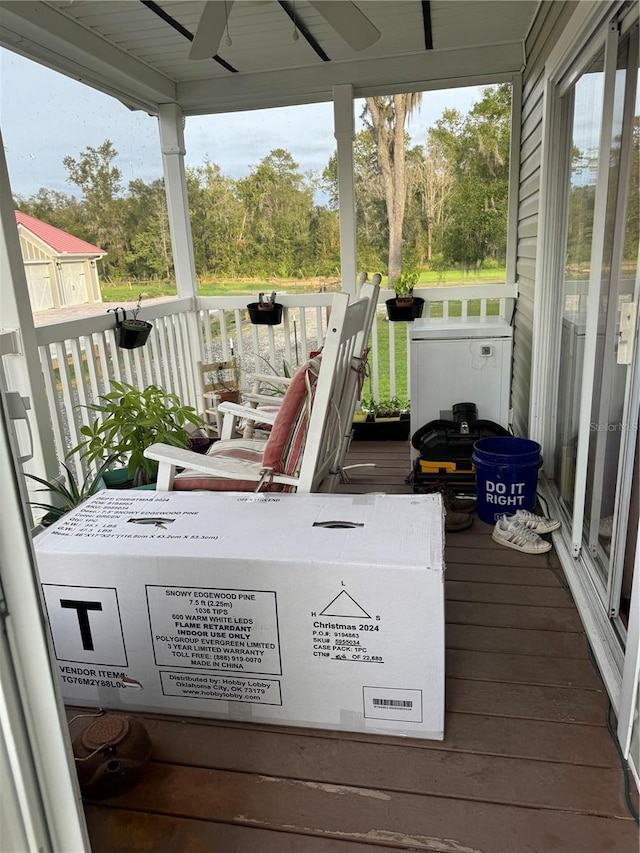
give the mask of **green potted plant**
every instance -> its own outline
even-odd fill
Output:
[[[406,440],[409,436],[410,417],[409,412],[409,401],[402,400],[395,396],[391,398],[376,400],[371,396],[364,396],[361,402],[360,411],[366,417],[355,418],[353,423],[354,439],[365,440]]]
[[[390,321],[402,321],[413,320],[417,317],[421,316],[424,305],[424,299],[413,295],[414,288],[419,278],[419,273],[415,270],[408,270],[403,272],[393,280],[393,288],[396,296],[386,302],[388,317]]]
[[[269,296],[265,296],[265,292],[260,292],[258,296],[258,301],[247,305],[251,323],[256,324],[278,325],[282,319],[283,306],[276,302],[276,293],[274,290]]]
[[[29,505],[35,508],[46,510],[39,522],[43,527],[47,527],[79,504],[98,491],[105,488],[104,476],[108,469],[119,459],[114,455],[108,457],[101,465],[96,472],[90,471],[82,482],[78,480],[72,468],[62,462],[63,478],[55,477],[48,480],[29,473],[24,475],[45,487],[34,491],[38,492],[48,492],[52,497],[51,503],[29,501]]]
[[[89,462],[115,455],[122,460],[127,460],[128,476],[135,488],[153,483],[157,472],[157,463],[144,457],[144,450],[153,443],[160,442],[183,448],[189,448],[191,434],[188,425],[200,430],[205,424],[193,407],[184,405],[176,395],[154,385],[139,390],[129,384],[112,381],[110,392],[99,397],[99,402],[85,407],[100,414],[90,425],[83,425],[80,430],[85,439],[70,452],[80,452],[82,458]]]
[[[134,349],[144,345],[153,327],[151,323],[138,319],[138,314],[141,307],[142,294],[139,294],[137,304],[135,308],[131,310],[132,317],[127,317],[127,313],[125,309],[121,307],[107,309],[109,312],[113,311],[116,319],[116,335],[117,343],[120,348],[130,349]]]

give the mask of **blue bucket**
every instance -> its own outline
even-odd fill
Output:
[[[477,515],[484,522],[494,524],[502,514],[512,515],[519,509],[534,510],[536,502],[538,471],[542,464],[541,449],[539,444],[531,440],[507,436],[483,438],[475,442],[472,458],[476,471],[477,499]]]

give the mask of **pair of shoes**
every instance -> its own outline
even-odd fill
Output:
[[[493,541],[524,553],[533,554],[540,554],[548,552],[552,547],[552,543],[543,539],[533,530],[528,527],[514,516],[509,517],[502,515],[496,523],[492,535]]]
[[[556,519],[537,515],[527,510],[520,509],[513,516],[507,516],[510,520],[514,520],[519,522],[529,529],[538,534],[545,534],[556,530],[561,527],[561,522]]]

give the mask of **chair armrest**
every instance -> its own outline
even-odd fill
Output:
[[[157,482],[156,487],[158,491],[171,490],[176,467],[186,468],[214,476],[224,477],[229,479],[248,480],[259,482],[262,469],[253,462],[242,460],[226,458],[224,460],[218,459],[163,443],[156,443],[146,448],[144,452],[145,457],[157,461],[159,465]]]
[[[157,461],[159,465],[156,487],[157,491],[169,491],[172,487],[176,467],[185,467],[206,474],[223,477],[229,479],[254,481],[257,485],[264,479],[265,475],[274,482],[293,485],[297,485],[297,478],[282,474],[272,475],[271,469],[266,469],[256,463],[243,460],[227,458],[218,458],[204,455],[163,443],[156,443],[146,448],[144,452],[145,457]]]
[[[238,420],[243,419],[248,421],[274,424],[277,413],[262,412],[258,409],[229,402],[224,402],[217,409],[224,417],[221,434],[221,439],[225,440],[233,437],[236,426]]]
[[[291,377],[286,377],[274,374],[253,374],[253,382],[254,386],[258,382],[263,382],[267,384],[276,384],[285,386],[285,387],[291,383]]]
[[[248,402],[252,403],[274,406],[279,406],[281,403],[284,395],[272,395],[253,393],[245,393],[243,396],[243,405]]]

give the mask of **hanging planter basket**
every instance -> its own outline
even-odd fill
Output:
[[[425,300],[420,297],[413,297],[412,302],[408,304],[398,303],[396,297],[385,301],[388,317],[389,321],[412,321],[422,316]]]
[[[127,318],[125,309],[120,307],[113,309],[108,309],[108,311],[113,311],[116,319],[116,338],[117,344],[120,348],[129,349],[134,349],[143,346],[146,342],[153,327],[151,323],[133,318]]]
[[[249,313],[250,320],[252,324],[277,325],[282,322],[283,305],[279,303],[263,303],[255,302],[247,305],[247,309]]]

